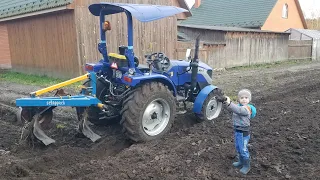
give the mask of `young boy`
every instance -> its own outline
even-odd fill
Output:
[[[248,143],[250,139],[250,120],[252,112],[252,105],[248,105],[251,100],[251,94],[250,90],[246,89],[243,89],[239,91],[238,96],[239,100],[239,104],[236,104],[232,102],[228,96],[225,96],[224,104],[227,108],[228,110],[233,112],[232,118],[234,127],[234,134],[235,146],[237,153],[237,162],[234,162],[233,165],[235,167],[241,168],[240,171],[243,174],[247,174],[250,170],[250,157],[248,149]]]

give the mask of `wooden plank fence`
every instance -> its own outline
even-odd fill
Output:
[[[63,12],[58,12],[14,20],[7,23],[11,55],[12,67],[16,71],[33,74],[53,76],[56,77],[76,77],[79,73],[77,59],[76,38],[74,20],[74,13],[71,11],[65,11]]]
[[[311,59],[312,57],[312,45],[313,41],[311,40],[289,40],[288,47],[288,59]]]
[[[283,61],[288,59],[288,38],[286,35],[264,34],[256,34],[230,33],[226,33],[226,44],[209,44],[206,42],[200,44],[199,55],[200,60],[206,63],[210,66],[214,68],[222,68],[240,66],[244,66],[256,64],[273,63],[271,62]],[[177,41],[176,59],[185,59],[185,53],[188,48],[192,49],[192,55],[194,52],[194,42],[185,42]]]
[[[9,42],[7,28],[6,24],[2,23],[0,25],[0,69],[3,68],[11,68],[11,59],[9,46]]]

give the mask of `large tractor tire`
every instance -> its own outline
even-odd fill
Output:
[[[126,99],[123,104],[123,109],[121,112],[122,118],[120,123],[123,127],[123,132],[127,137],[135,142],[144,142],[160,138],[168,132],[172,126],[176,115],[176,105],[174,96],[164,84],[155,82],[144,84],[136,89],[135,92]]]
[[[102,112],[100,109],[101,108],[91,106],[88,110],[88,120],[95,125],[109,125],[119,123],[120,119],[120,115],[116,117],[108,119]],[[103,102],[105,96],[109,90],[107,86],[98,80],[97,79],[96,96],[99,100]],[[88,81],[83,84],[86,86],[90,86],[89,81]]]
[[[200,123],[204,121],[211,121],[215,119],[220,115],[222,108],[222,103],[218,101],[216,97],[219,96],[221,96],[221,90],[217,89],[214,89],[207,97],[204,102],[202,107],[201,114],[195,114],[196,116],[196,121]]]

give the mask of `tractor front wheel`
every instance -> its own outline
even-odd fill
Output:
[[[125,100],[123,106],[122,112],[121,110],[122,118],[120,122],[123,127],[123,131],[127,136],[127,137],[136,142],[144,142],[160,138],[169,131],[174,121],[176,114],[176,106],[175,99],[173,95],[162,83],[153,82],[144,84],[136,89],[136,91]]]
[[[211,121],[219,116],[220,113],[222,109],[222,103],[218,101],[216,97],[221,95],[221,90],[217,89],[214,89],[207,97],[204,102],[202,108],[201,114],[196,114],[196,120],[199,122],[207,121]]]

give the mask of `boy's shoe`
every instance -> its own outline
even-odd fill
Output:
[[[250,165],[250,159],[246,159],[248,160],[243,160],[243,166],[240,170],[241,173],[245,175],[249,172],[251,168]]]
[[[237,155],[236,160],[237,158],[236,162],[233,163],[233,166],[237,168],[240,168],[243,164],[241,156],[240,158],[239,155]]]

